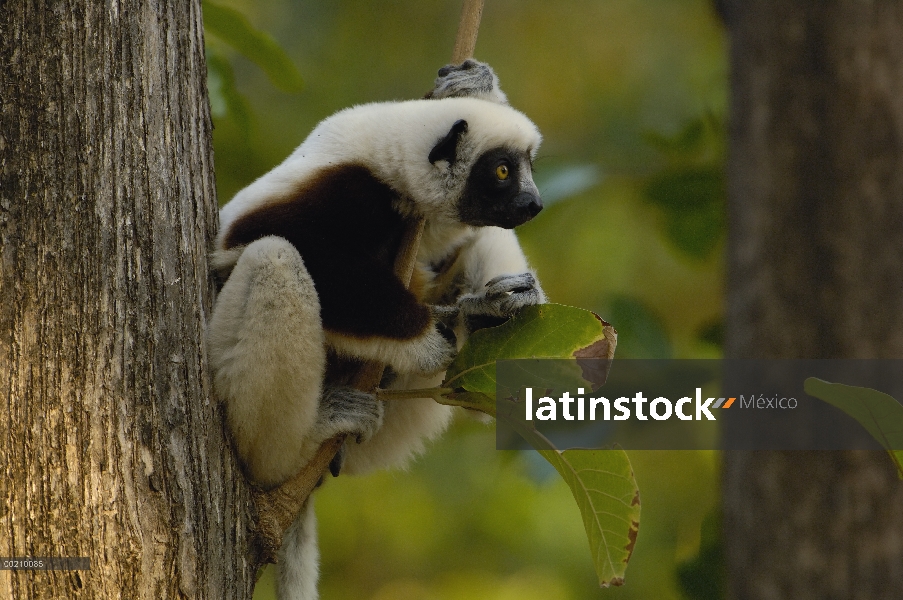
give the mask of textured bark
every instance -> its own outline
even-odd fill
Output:
[[[213,293],[205,259],[217,223],[200,0],[154,1],[0,1],[0,470],[0,554],[20,556],[86,556],[92,559],[91,571],[0,571],[0,598],[143,598],[250,598],[255,566],[248,563],[248,491],[223,435],[222,418],[211,395],[203,335]]]
[[[729,177],[729,251],[726,356],[743,358],[903,358],[903,4],[892,0],[875,1],[727,0],[722,4],[730,32],[732,66]],[[732,599],[889,599],[903,596],[903,488],[885,454],[866,452],[724,453],[724,508],[726,553]]]

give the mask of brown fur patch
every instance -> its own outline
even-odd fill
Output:
[[[391,207],[397,195],[393,189],[376,178],[366,167],[358,165],[341,165],[320,171],[317,175],[306,180],[293,197],[271,203],[241,217],[232,224],[225,238],[225,248],[243,245],[269,235],[282,236],[297,248],[313,280],[321,305],[323,325],[326,329],[360,338],[383,337],[394,339],[410,339],[422,335],[431,324],[429,309],[394,275],[393,264],[406,223]]]
[[[426,269],[418,263],[413,270],[410,284],[408,288],[414,296],[422,301],[426,298],[431,287],[433,276],[432,272]]]

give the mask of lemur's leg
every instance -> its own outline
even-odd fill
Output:
[[[373,396],[347,388],[323,388],[326,356],[319,301],[312,281],[297,250],[284,238],[269,236],[253,242],[245,248],[218,297],[210,323],[208,339],[216,392],[226,404],[229,426],[239,454],[253,480],[266,487],[277,485],[300,471],[324,440],[340,432],[352,433],[359,441],[367,439],[378,429],[382,418],[382,406]]]
[[[318,596],[317,586],[319,571],[319,553],[317,541],[316,521],[313,503],[313,497],[309,497],[302,510],[284,534],[282,546],[279,551],[277,568],[277,597],[281,600],[317,600]]]

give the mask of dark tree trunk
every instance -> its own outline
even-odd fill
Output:
[[[204,345],[204,328],[213,295],[205,257],[217,224],[200,0],[150,1],[0,0],[0,470],[0,554],[8,556],[88,556],[93,563],[90,571],[0,571],[0,598],[228,599],[250,597],[254,572],[248,562],[248,492],[224,437],[221,418],[211,395]]]
[[[729,240],[726,356],[743,358],[903,358],[903,4],[894,0],[876,1],[727,0],[723,5],[731,39],[731,112],[729,175]],[[737,600],[886,599],[903,597],[903,489],[886,454],[870,452],[725,452],[723,473],[725,537],[731,597]]]

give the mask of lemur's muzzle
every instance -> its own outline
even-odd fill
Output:
[[[541,199],[538,193],[528,192],[520,192],[506,207],[504,214],[496,215],[496,225],[503,228],[510,229],[527,222],[533,218],[542,210],[543,206]]]

